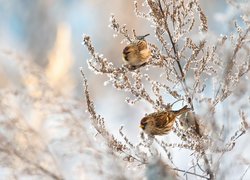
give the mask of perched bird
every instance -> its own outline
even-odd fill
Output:
[[[123,49],[123,58],[125,62],[133,67],[139,67],[145,64],[148,60],[151,55],[151,52],[149,48],[148,47],[147,40],[146,42],[145,37],[149,35],[150,34],[147,34],[143,36],[137,36],[135,41],[132,42]]]
[[[191,108],[189,108],[186,106],[185,106],[179,110],[175,111],[170,110],[152,113],[148,115],[141,119],[140,126],[142,128],[144,132],[150,135],[162,135],[166,134],[170,132],[174,124],[176,117],[191,110]]]

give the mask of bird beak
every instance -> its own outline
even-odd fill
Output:
[[[138,126],[142,129],[144,129],[144,125],[142,125]]]

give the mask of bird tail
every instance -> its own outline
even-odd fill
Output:
[[[140,36],[136,36],[136,39],[139,40],[144,40],[145,38],[146,37],[150,35],[151,34],[145,34],[147,35]]]
[[[185,106],[179,110],[175,111],[172,112],[177,116],[178,116],[191,110],[191,108],[188,108],[187,105]]]

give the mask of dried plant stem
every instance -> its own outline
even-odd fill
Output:
[[[134,155],[133,155],[130,153],[128,153],[129,149],[126,145],[114,138],[115,137],[111,134],[109,132],[106,128],[104,124],[104,120],[101,116],[96,113],[94,106],[94,104],[91,99],[89,93],[87,79],[86,79],[84,74],[83,69],[80,69],[81,74],[83,79],[84,92],[86,99],[88,110],[91,116],[93,126],[97,131],[106,141],[108,146],[113,150],[117,152],[120,152],[124,154],[129,157],[131,157],[135,160],[141,164],[145,164],[147,163],[144,159],[142,160]],[[131,145],[130,148],[133,148]]]
[[[239,37],[237,41],[237,43],[234,49],[233,54],[229,59],[227,63],[227,65],[224,71],[224,75],[222,76],[223,84],[220,84],[220,85],[216,93],[215,99],[214,102],[214,106],[218,104],[219,102],[224,100],[229,96],[231,95],[232,91],[228,91],[227,88],[229,88],[230,84],[230,77],[232,74],[233,68],[235,64],[235,61],[237,54],[245,42],[245,40],[250,30],[250,27],[246,29],[246,31],[243,36],[239,35]],[[250,65],[249,65],[247,69],[242,73],[237,76],[239,76],[238,78],[242,77],[242,76],[250,70]],[[233,84],[234,87],[237,84]],[[250,64],[250,60],[249,59],[249,64]],[[221,92],[222,94],[219,93]]]
[[[28,159],[22,155],[17,151],[13,148],[12,149],[9,145],[8,147],[10,148],[6,149],[0,148],[0,152],[1,151],[10,155],[14,155],[22,160],[28,164],[33,166],[45,174],[56,180],[63,180],[63,178],[59,176],[45,168],[40,165],[39,164],[32,161]]]
[[[209,176],[209,180],[214,180],[215,178],[214,172],[212,171],[211,166],[208,159],[206,154],[204,153],[206,152],[201,153],[203,154],[203,158],[205,163],[206,169],[206,171]]]
[[[189,92],[188,87],[186,83],[185,77],[182,67],[180,63],[180,59],[177,51],[175,42],[173,40],[172,35],[169,29],[167,22],[167,17],[166,19],[165,14],[162,7],[161,0],[158,0],[160,10],[163,18],[164,18],[164,22],[165,30],[167,31],[168,35],[169,38],[172,45],[173,50],[175,55],[175,59],[179,69],[181,76],[182,77],[178,79],[181,79],[181,83],[187,95],[188,97],[190,93]],[[189,97],[190,101],[189,99],[189,103],[191,106],[192,110],[194,110],[192,99]],[[177,75],[179,78],[178,74]],[[174,24],[173,25],[174,27]]]
[[[245,171],[242,175],[240,179],[241,180],[243,180],[244,177],[250,168],[250,166],[249,164]]]
[[[197,176],[204,179],[209,179],[207,180],[211,179],[207,177],[199,174],[187,171],[179,169],[180,168],[174,168],[172,169],[180,172],[184,172],[183,173],[192,175]]]

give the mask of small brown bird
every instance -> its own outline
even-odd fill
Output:
[[[151,52],[149,48],[148,47],[147,40],[146,42],[145,37],[149,35],[150,34],[147,34],[143,36],[137,36],[136,40],[132,42],[123,49],[123,58],[125,62],[129,65],[133,66],[134,67],[139,67],[146,63],[151,55]]]
[[[164,111],[152,113],[144,117],[141,121],[140,126],[143,130],[146,133],[150,135],[162,135],[166,134],[170,132],[174,124],[176,117],[191,110],[191,108],[189,108],[186,106],[185,106],[179,110],[175,111],[170,110],[168,111]]]

